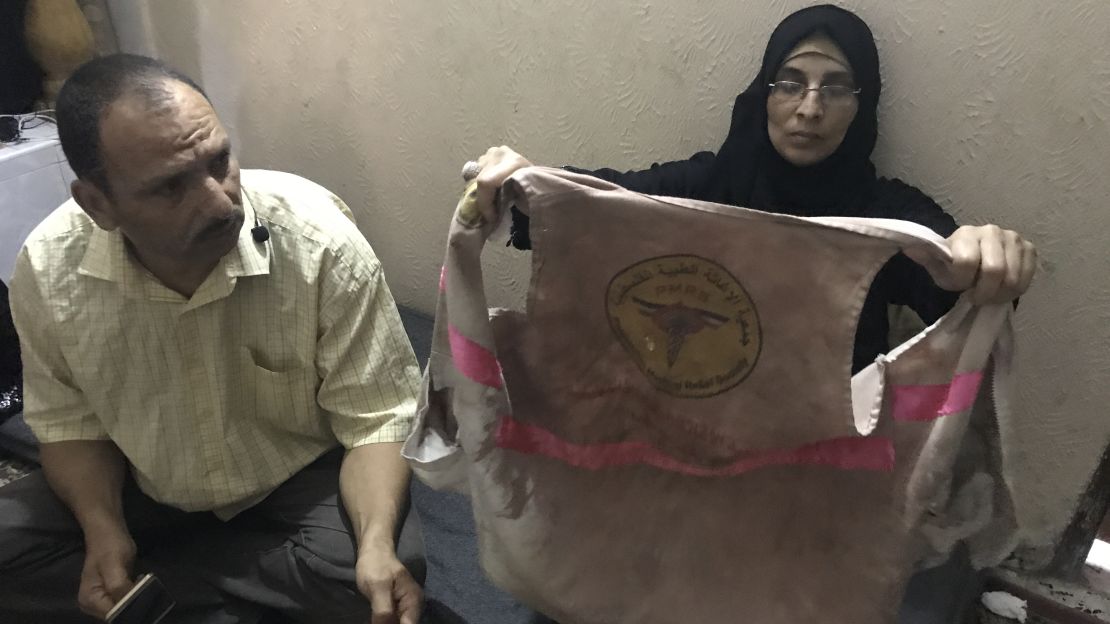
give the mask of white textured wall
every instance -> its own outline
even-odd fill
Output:
[[[430,310],[460,165],[492,144],[508,143],[539,163],[631,167],[717,147],[726,133],[733,96],[750,80],[774,23],[806,2],[717,0],[566,0],[542,3],[525,0],[487,0],[171,1],[112,0],[112,12],[124,50],[158,54],[203,81],[237,140],[244,165],[296,171],[333,189],[350,203],[381,259],[398,300]],[[1021,307],[1021,390],[1016,438],[1021,460],[1015,479],[1030,546],[1047,545],[1068,520],[1070,509],[1110,434],[1110,254],[1110,164],[1110,4],[1104,0],[1045,2],[1030,0],[857,0],[847,3],[871,24],[879,40],[886,84],[876,160],[881,171],[917,183],[965,222],[997,222],[1022,231],[1042,249],[1042,273]],[[521,255],[494,249],[488,263],[504,300],[515,300],[526,282]]]

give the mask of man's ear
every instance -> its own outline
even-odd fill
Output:
[[[91,181],[79,178],[71,183],[71,192],[75,201],[102,230],[111,231],[117,229],[119,225],[115,217],[112,203],[109,197],[98,185]]]

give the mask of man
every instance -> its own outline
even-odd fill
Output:
[[[142,572],[154,572],[178,602],[171,621],[223,622],[264,621],[269,614],[292,621],[417,624],[422,590],[406,566],[419,566],[420,548],[415,526],[400,530],[406,513],[409,473],[398,452],[414,414],[419,372],[378,261],[335,195],[300,177],[273,172],[240,171],[227,134],[202,90],[188,78],[145,56],[113,55],[89,62],[73,75],[59,94],[57,113],[62,146],[76,176],[70,200],[46,219],[29,238],[18,260],[10,298],[23,349],[27,420],[40,440],[43,472],[0,490],[0,621],[82,621],[79,610],[102,619]]]

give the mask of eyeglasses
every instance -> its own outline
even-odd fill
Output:
[[[53,109],[46,109],[34,113],[20,114],[0,114],[0,143],[19,143],[36,140],[22,136],[23,131],[36,128],[48,122],[57,124]]]
[[[815,88],[809,88],[804,84],[792,81],[778,81],[767,85],[771,88],[770,97],[781,102],[799,102],[811,91],[817,91],[822,102],[829,106],[847,106],[855,101],[855,96],[860,93],[862,89],[839,85],[825,85]]]

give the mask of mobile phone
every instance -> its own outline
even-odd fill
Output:
[[[109,624],[157,624],[175,607],[175,602],[159,579],[151,574],[145,574],[139,578],[132,589],[119,601],[112,608],[107,615],[106,620]]]

